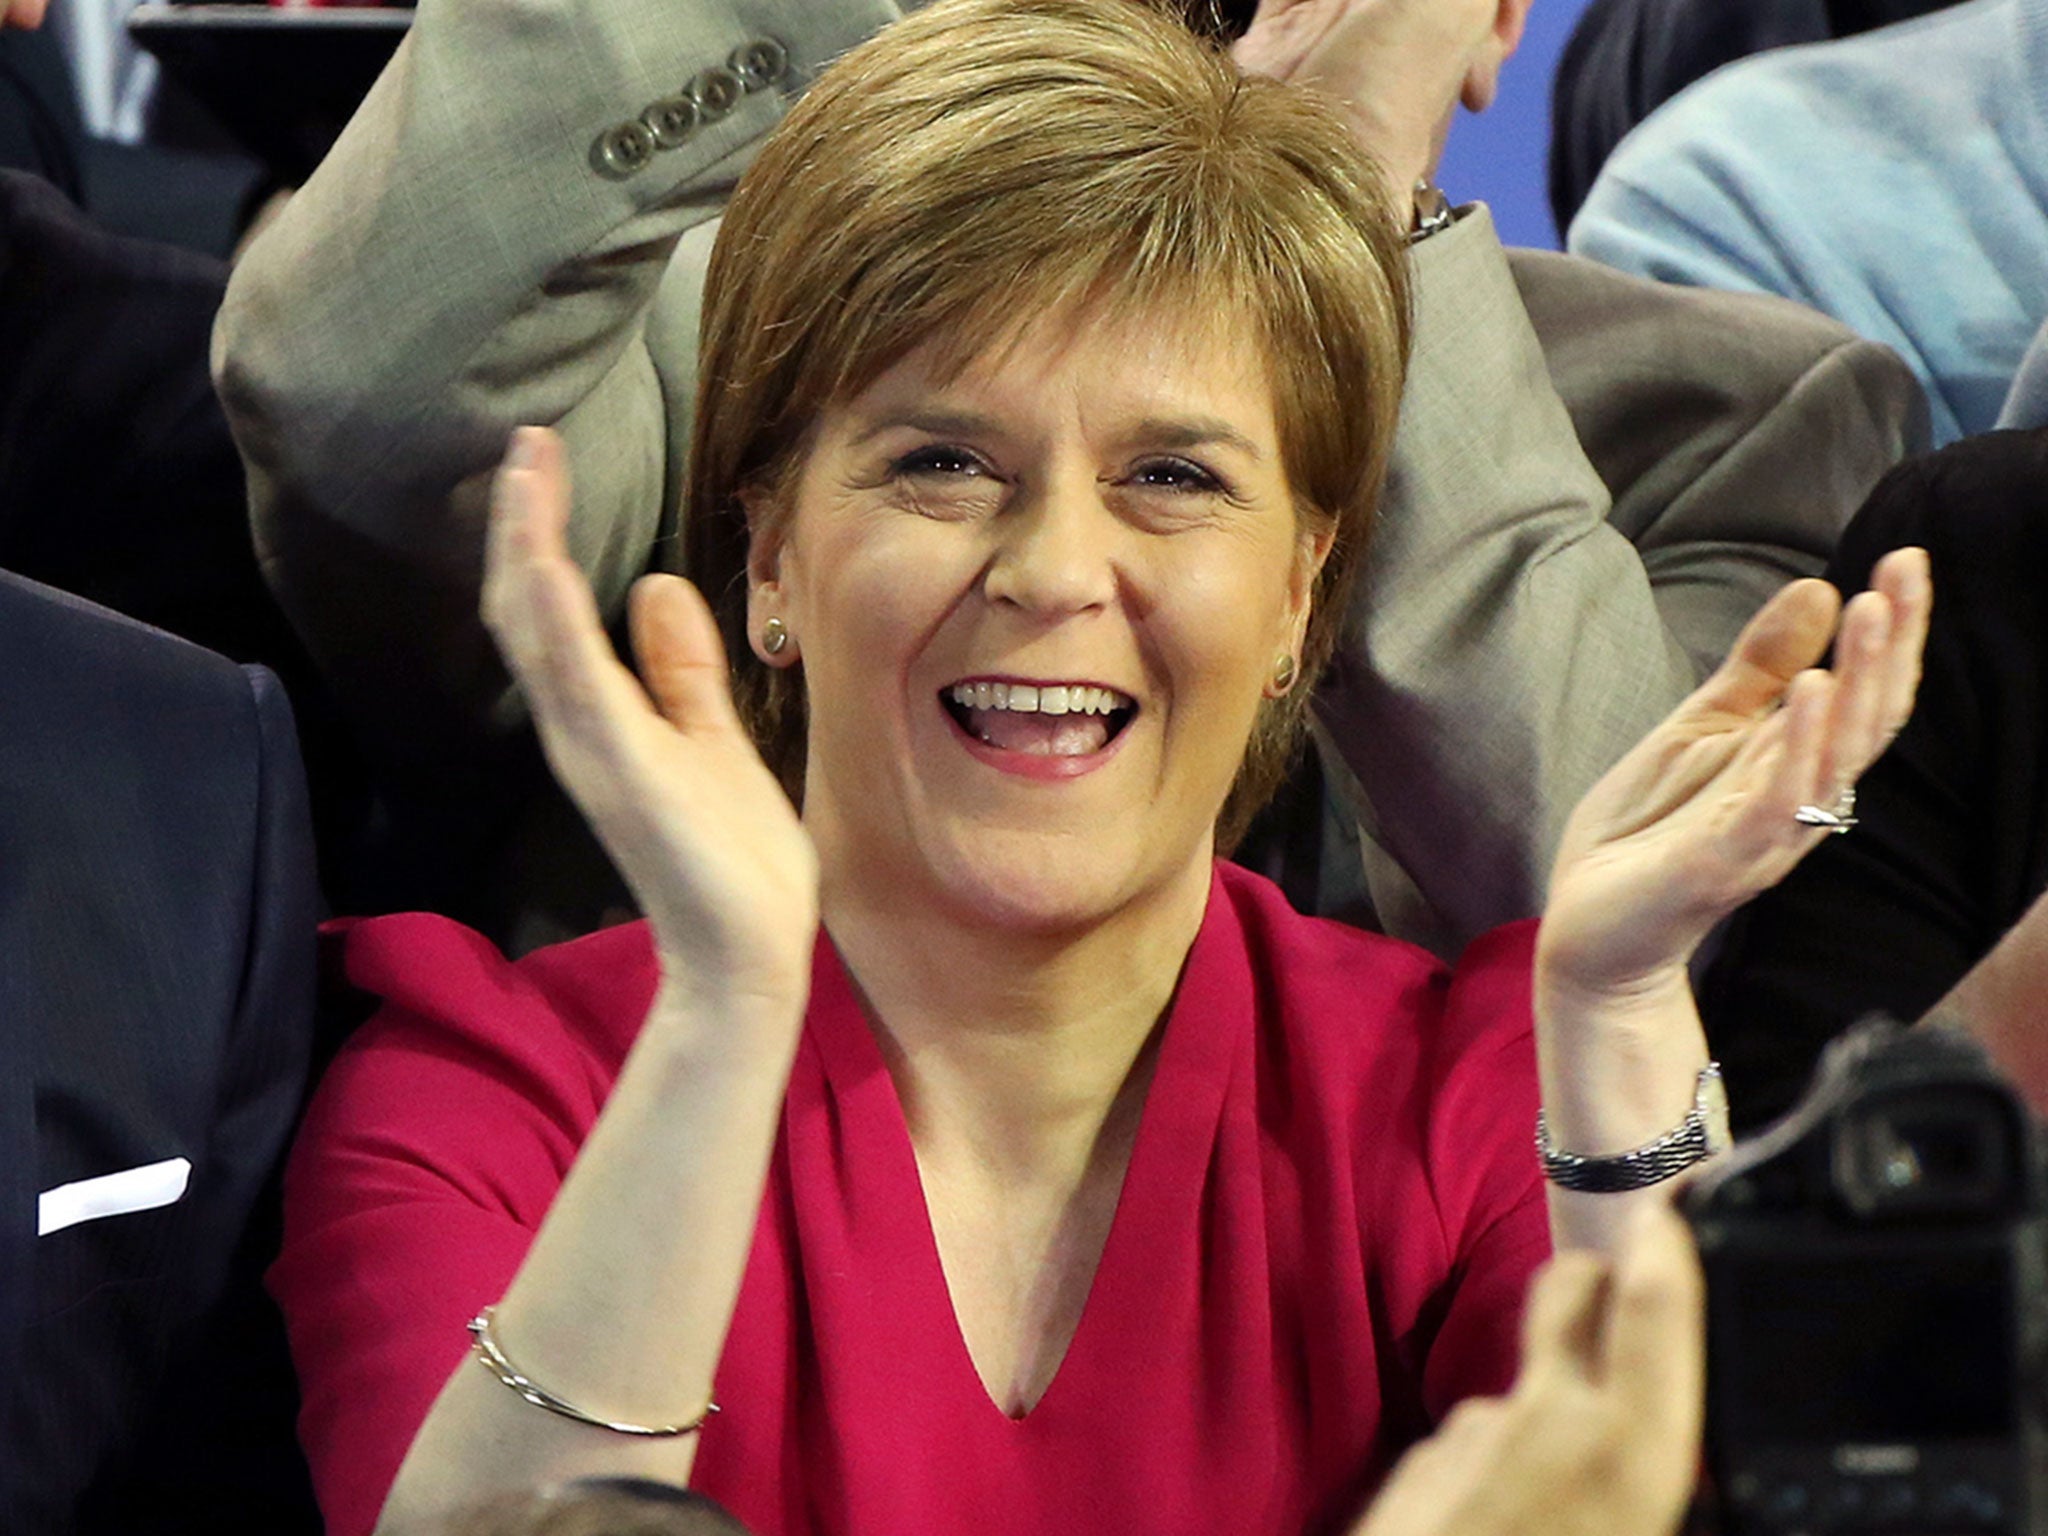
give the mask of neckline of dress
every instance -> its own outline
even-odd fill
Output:
[[[874,1305],[904,1307],[943,1333],[950,1390],[977,1403],[976,1410],[1023,1434],[1056,1420],[1086,1388],[1088,1378],[1127,1384],[1136,1366],[1117,1361],[1145,1348],[1142,1330],[1112,1328],[1104,1319],[1140,1315],[1149,1260],[1174,1227],[1198,1222],[1203,1180],[1240,1039],[1252,1023],[1250,973],[1242,935],[1229,920],[1230,898],[1218,873],[1161,1029],[1156,1061],[1116,1205],[1075,1329],[1045,1389],[1026,1413],[1010,1415],[991,1397],[969,1350],[945,1272],[903,1106],[848,971],[824,930],[817,945],[806,1036],[817,1049],[832,1096],[851,1114],[861,1109],[877,1118],[869,1151],[892,1165],[878,1171],[880,1187],[909,1192],[890,1213],[892,1234],[876,1234],[875,1249],[897,1256],[873,1277]]]

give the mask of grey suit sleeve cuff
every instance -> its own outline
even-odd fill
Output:
[[[694,310],[693,297],[667,284],[678,242],[715,219],[735,179],[792,98],[827,62],[899,15],[891,0],[422,0],[413,29],[324,163],[234,273],[215,333],[216,378],[248,465],[258,543],[279,598],[390,771],[461,759],[478,734],[518,718],[518,702],[476,617],[488,480],[514,424],[551,423],[568,438],[579,485],[569,544],[609,612],[646,565],[677,476],[669,404],[690,368],[694,340],[655,309]],[[692,89],[714,106],[624,174],[600,164],[606,139]],[[735,58],[769,43],[781,78],[734,92]]]

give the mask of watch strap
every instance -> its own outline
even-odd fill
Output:
[[[1411,245],[1428,238],[1453,224],[1458,216],[1443,192],[1428,176],[1416,180],[1412,190],[1413,219],[1408,236]]]
[[[1718,1062],[1709,1062],[1697,1077],[1693,1105],[1679,1125],[1650,1142],[1618,1154],[1590,1156],[1561,1151],[1554,1145],[1543,1111],[1537,1112],[1536,1145],[1545,1178],[1561,1188],[1584,1193],[1624,1193],[1658,1184],[1724,1150],[1729,1144],[1725,1091]]]

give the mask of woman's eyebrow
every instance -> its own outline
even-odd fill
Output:
[[[1189,449],[1219,444],[1235,450],[1256,462],[1264,462],[1267,455],[1256,443],[1223,419],[1209,416],[1150,418],[1135,424],[1128,436],[1131,441],[1166,450]]]
[[[1165,451],[1183,450],[1221,444],[1260,464],[1268,457],[1259,445],[1222,418],[1198,415],[1183,417],[1152,417],[1136,422],[1124,436],[1126,441]],[[886,432],[908,428],[933,437],[984,438],[1001,434],[1000,424],[992,417],[975,412],[933,408],[913,408],[900,411],[885,410],[860,422],[850,444],[857,447]]]
[[[907,428],[935,437],[985,437],[998,434],[1000,429],[994,418],[972,412],[915,408],[901,411],[885,410],[863,421],[851,440],[852,446],[859,446],[888,431]]]

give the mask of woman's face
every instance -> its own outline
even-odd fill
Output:
[[[805,819],[818,844],[829,890],[852,883],[891,904],[937,902],[955,918],[1052,934],[1103,920],[1134,901],[1206,891],[1215,820],[1280,657],[1298,656],[1315,575],[1329,544],[1298,519],[1284,470],[1262,350],[1248,323],[1092,322],[1072,316],[1038,323],[1013,344],[942,381],[928,351],[915,353],[819,421],[787,515],[755,540],[749,630],[781,618],[805,670],[809,717]]]

